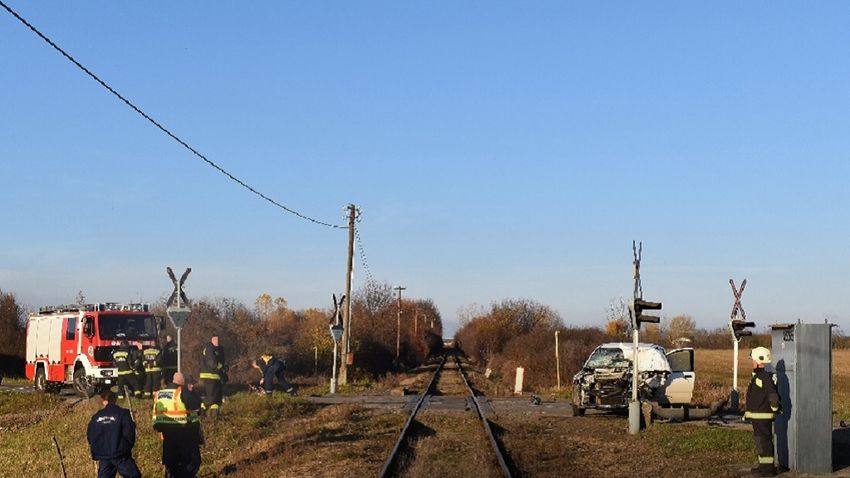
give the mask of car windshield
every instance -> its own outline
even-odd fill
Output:
[[[629,359],[625,358],[621,349],[619,348],[597,348],[591,355],[584,367],[593,369],[600,368],[618,368],[630,366],[631,362]]]
[[[156,334],[155,321],[152,315],[107,314],[106,314],[99,315],[99,325],[100,337],[103,339],[131,339],[154,338]]]

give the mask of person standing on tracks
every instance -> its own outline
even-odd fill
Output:
[[[768,372],[764,366],[771,363],[771,351],[764,347],[755,347],[751,353],[754,370],[747,390],[745,418],[751,422],[758,456],[759,466],[752,470],[755,475],[763,477],[777,475],[774,456],[773,423],[776,416],[780,411],[780,399],[776,388],[777,380],[775,374]]]
[[[263,388],[265,395],[272,395],[274,388],[274,384],[275,378],[286,392],[293,396],[297,395],[295,388],[286,380],[284,371],[285,367],[285,362],[281,359],[275,357],[271,354],[264,354],[252,363],[252,367],[259,369],[263,376],[260,381],[260,384]]]
[[[132,452],[135,442],[135,425],[128,410],[116,405],[117,395],[110,390],[106,389],[100,393],[103,408],[91,417],[87,430],[87,440],[89,444],[92,458],[98,461],[98,478],[114,478],[118,472],[123,478],[140,478],[142,475],[132,456]]]
[[[192,377],[179,372],[173,375],[173,382],[155,394],[152,421],[154,430],[161,433],[163,446],[162,451],[162,462],[166,470],[166,478],[194,478],[201,467],[200,447],[203,442],[198,412],[201,407],[201,399],[194,390]]]
[[[162,353],[160,349],[154,344],[142,350],[142,358],[144,369],[145,382],[144,385],[144,398],[151,398],[154,392],[160,390]]]
[[[204,388],[205,394],[204,401],[202,407],[210,417],[214,417],[218,415],[223,401],[223,384],[227,382],[227,369],[223,347],[219,345],[219,338],[217,334],[214,334],[204,348],[202,353],[201,370],[200,377]]]
[[[113,363],[117,369],[117,379],[118,393],[117,398],[124,400],[125,392],[133,394],[137,388],[137,382],[135,374],[135,369],[133,364],[135,357],[135,353],[126,340],[122,340],[118,348],[113,351],[112,356]]]
[[[162,348],[162,381],[166,384],[172,383],[173,376],[177,369],[177,345],[173,340],[171,335],[166,335],[165,342]]]

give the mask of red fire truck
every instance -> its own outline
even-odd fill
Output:
[[[124,339],[133,344],[152,345],[157,337],[158,321],[150,312],[148,304],[131,304],[103,303],[102,304],[72,305],[40,308],[39,313],[29,317],[27,323],[26,358],[25,372],[28,379],[33,380],[35,389],[39,391],[58,392],[64,384],[73,385],[77,392],[87,397],[94,395],[101,387],[115,384],[117,380],[117,371],[112,362],[112,353]]]

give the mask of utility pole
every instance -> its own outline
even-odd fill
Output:
[[[414,324],[414,337],[418,336],[418,306],[415,311]]]
[[[397,297],[397,338],[396,357],[396,362],[398,363],[400,356],[400,337],[401,299],[401,292],[407,288],[402,286],[397,286],[392,290],[396,290],[398,294]]]
[[[357,209],[354,204],[348,204],[348,249],[346,279],[345,302],[343,310],[343,320],[344,332],[342,338],[342,350],[343,358],[341,361],[338,382],[343,385],[347,384],[347,368],[348,362],[351,352],[351,291],[353,275],[354,242],[355,238],[355,225]]]

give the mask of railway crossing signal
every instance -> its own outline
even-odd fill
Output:
[[[639,434],[640,426],[640,403],[638,397],[638,378],[640,369],[638,364],[639,352],[639,331],[641,323],[660,323],[660,317],[643,314],[647,310],[660,310],[662,306],[661,302],[652,302],[644,300],[640,275],[640,266],[642,251],[642,243],[633,242],[633,257],[634,291],[633,297],[629,304],[629,310],[632,322],[633,345],[632,374],[632,398],[629,404],[629,434]]]
[[[643,313],[646,310],[660,310],[662,307],[662,303],[658,302],[651,302],[638,298],[632,300],[630,305],[633,312],[634,321],[633,326],[639,330],[641,323],[660,323],[660,317],[656,316],[647,315]]]
[[[730,326],[734,339],[737,343],[743,337],[748,336],[752,336],[752,331],[746,329],[755,326],[755,322],[749,322],[742,320],[738,319],[734,319],[730,322]]]
[[[741,298],[747,283],[746,278],[742,282],[740,288],[736,287],[734,282],[731,278],[729,281],[735,301],[730,316],[729,328],[732,335],[733,347],[733,388],[730,395],[730,407],[733,412],[739,412],[738,372],[739,343],[742,337],[752,336],[752,331],[747,329],[755,326],[755,323],[746,320],[746,314],[741,303]]]
[[[183,289],[183,285],[191,271],[191,268],[187,268],[178,281],[171,268],[167,267],[167,273],[174,286],[174,290],[166,303],[167,304],[166,313],[177,331],[177,371],[181,372],[181,330],[192,314],[189,306],[189,301]]]

